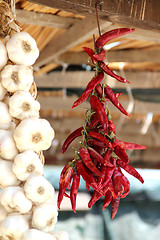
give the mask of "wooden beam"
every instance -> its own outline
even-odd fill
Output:
[[[160,14],[159,16],[160,8],[160,2],[155,0],[153,1],[136,0],[132,1],[125,0],[121,1],[113,1],[107,0],[103,2],[101,11],[99,11],[99,15],[100,19],[122,24],[128,24],[135,27],[139,27],[143,28],[159,30],[160,28]],[[51,0],[28,0],[34,3],[46,5],[55,8],[83,15],[95,18],[95,6],[96,0],[89,1],[89,0],[85,1],[77,0],[78,1],[72,0],[67,1],[63,0],[58,0],[60,1],[55,0],[49,1]]]
[[[25,24],[38,25],[46,27],[57,28],[67,29],[68,28],[74,24],[79,22],[81,20],[77,19],[68,17],[62,17],[50,14],[34,12],[32,11],[27,11],[19,9],[16,9],[16,17],[18,21]]]
[[[87,101],[80,105],[76,108],[72,109],[73,102],[78,98],[77,96],[73,96],[69,97],[64,95],[63,97],[59,97],[49,96],[50,97],[39,96],[39,98],[38,99],[41,105],[41,109],[44,110],[51,110],[51,111],[54,117],[54,111],[56,115],[56,111],[61,111],[61,115],[63,118],[63,114],[69,110],[70,111],[76,113],[76,112],[85,113],[85,110],[89,107],[89,103]],[[153,118],[157,119],[157,121],[159,121],[160,111],[160,103],[148,102],[143,102],[138,100],[134,100],[134,106],[133,117],[135,114],[135,119],[139,117],[144,120],[149,112],[153,113]],[[111,114],[111,116],[115,114],[115,115],[119,116],[123,116],[117,108],[109,102],[108,104]],[[120,102],[125,109],[127,109],[129,102],[128,100],[122,99]]]
[[[80,23],[76,23],[65,32],[58,37],[54,39],[44,48],[40,54],[40,56],[35,64],[35,66],[41,66],[51,61],[56,58],[61,54],[67,51],[73,47],[86,40],[92,36],[92,34],[97,32],[97,24],[95,19],[90,19],[86,18],[86,19],[80,21]],[[107,26],[111,24],[107,22],[102,21],[101,24],[102,29]]]
[[[35,81],[37,85],[37,87],[46,88],[85,88],[90,80],[94,76],[94,72],[92,71],[87,71],[59,72],[53,71],[55,72],[50,73],[46,75],[42,75],[38,77],[35,77]],[[131,89],[134,88],[139,88],[143,89],[152,88],[157,89],[155,88],[160,88],[160,72],[144,72],[139,71],[135,72],[129,71],[125,71],[126,78],[129,82],[130,80],[130,85]],[[126,85],[119,82],[112,78],[107,75],[105,77],[105,81],[110,87],[115,88],[124,88],[127,86]],[[119,72],[116,72],[117,74],[122,76],[123,73]]]
[[[141,49],[129,50],[123,50],[107,51],[107,61],[110,62],[143,62],[160,63],[160,49],[155,49],[157,48],[148,50]],[[84,52],[66,52],[58,57],[58,60],[67,64],[75,64],[79,65],[84,64],[89,64],[89,59],[88,55]]]

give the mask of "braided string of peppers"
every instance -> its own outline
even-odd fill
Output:
[[[121,112],[127,116],[129,115],[120,103],[118,99],[119,94],[115,94],[110,87],[102,82],[105,73],[123,83],[127,83],[127,80],[117,75],[103,62],[106,57],[106,51],[102,48],[108,41],[125,34],[133,32],[135,29],[125,28],[118,28],[105,33],[98,38],[95,43],[95,50],[84,47],[84,51],[89,55],[95,67],[95,75],[88,84],[84,92],[73,104],[72,108],[76,107],[88,99],[90,104],[90,110],[86,112],[85,126],[77,129],[68,136],[62,147],[62,154],[66,151],[68,147],[74,139],[80,136],[83,138],[81,145],[78,151],[75,151],[75,156],[74,160],[68,162],[64,167],[61,173],[59,184],[58,205],[59,210],[64,196],[69,197],[73,211],[76,212],[76,198],[80,181],[80,175],[86,183],[86,187],[88,191],[92,187],[94,191],[88,205],[89,209],[93,204],[103,196],[104,197],[103,210],[111,203],[112,204],[111,213],[111,219],[114,218],[118,210],[120,199],[126,197],[130,190],[130,184],[128,179],[124,175],[120,169],[123,169],[143,183],[144,181],[140,174],[131,166],[129,164],[129,159],[126,150],[129,149],[145,149],[147,147],[133,143],[124,142],[116,138],[115,126],[112,120],[106,103],[109,101],[117,107]],[[66,189],[70,190],[70,197],[65,192]]]

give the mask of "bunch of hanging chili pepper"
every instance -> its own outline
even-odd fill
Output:
[[[89,208],[99,199],[104,195],[103,211],[110,203],[112,204],[111,219],[113,219],[117,212],[121,198],[125,198],[128,194],[130,189],[130,184],[128,180],[121,171],[121,168],[136,178],[143,183],[143,179],[137,171],[133,167],[129,165],[129,159],[126,150],[129,149],[145,149],[146,147],[141,145],[121,141],[116,138],[115,126],[112,120],[106,103],[109,101],[113,103],[121,112],[127,116],[129,115],[120,103],[118,99],[119,94],[115,94],[109,86],[102,83],[105,73],[123,83],[127,83],[127,80],[117,75],[103,62],[106,57],[106,53],[103,47],[108,41],[125,34],[133,32],[135,29],[125,28],[118,28],[105,33],[98,38],[95,43],[95,50],[84,47],[84,51],[89,55],[95,67],[95,75],[88,84],[84,92],[73,104],[72,108],[76,107],[89,98],[90,110],[86,112],[85,126],[77,129],[68,136],[62,147],[62,154],[66,151],[68,147],[75,138],[82,136],[83,138],[81,145],[78,151],[75,151],[75,156],[74,160],[68,162],[62,170],[59,183],[58,207],[60,210],[60,205],[64,196],[69,197],[71,202],[72,208],[75,213],[76,209],[76,198],[80,181],[80,175],[86,183],[86,187],[88,191],[91,186],[94,190],[93,194],[88,204]],[[70,190],[70,196],[65,193],[66,189]]]

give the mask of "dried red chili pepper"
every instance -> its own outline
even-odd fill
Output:
[[[92,108],[96,113],[99,119],[99,120],[103,127],[105,134],[108,134],[108,119],[104,108],[100,100],[94,95],[92,95],[89,99],[90,104]]]
[[[93,118],[91,119],[90,126],[89,125],[90,129],[94,127],[98,124],[99,120],[98,116],[96,115],[98,114],[94,114]]]
[[[94,189],[97,190],[97,184],[96,180],[91,173],[84,165],[82,161],[83,160],[76,160],[76,165],[78,173],[80,174],[86,183]]]
[[[107,149],[107,150],[104,156],[104,165],[107,166],[113,166],[111,162],[110,163],[110,158],[112,153],[112,149]]]
[[[117,166],[113,174],[113,179],[112,177],[113,183],[114,191],[117,197],[121,197],[123,193],[123,189],[121,181],[122,173],[116,169],[118,168]]]
[[[146,146],[141,145],[134,143],[124,142],[120,140],[116,139],[115,138],[114,144],[116,145],[120,145],[122,148],[127,149],[140,149],[141,150],[146,149]]]
[[[94,191],[90,200],[88,204],[88,207],[91,208],[94,204],[94,203],[100,199],[103,195],[103,191],[104,193],[105,191],[103,188],[101,192],[94,190]],[[101,170],[101,175],[102,176],[98,177],[98,183],[97,181],[98,187],[98,189],[101,189],[102,185],[102,184],[105,180],[106,176],[106,167],[103,165],[101,165],[100,172]]]
[[[108,208],[108,206],[112,200],[112,195],[110,191],[108,190],[105,195],[105,198],[103,204],[102,210],[104,211],[107,206]]]
[[[91,48],[86,47],[82,47],[85,52],[89,55],[91,59],[93,64],[96,64],[97,63],[97,59],[94,57],[95,53]]]
[[[76,170],[73,174],[73,178],[70,194],[70,199],[72,207],[72,209],[75,213],[76,211],[75,212],[76,205],[76,199],[77,195],[80,182],[80,176],[78,172]]]
[[[103,191],[106,191],[105,187],[107,186],[107,189],[109,185],[111,188],[111,179],[113,175],[115,168],[115,166],[110,167],[106,166],[105,167],[105,172],[103,180],[99,183],[98,187],[99,189],[103,188]]]
[[[63,144],[62,149],[62,153],[64,153],[67,149],[68,147],[74,139],[82,135],[82,133],[83,127],[81,127],[79,128],[74,131],[68,136]]]
[[[121,179],[121,183],[122,183],[124,189],[124,193],[122,194],[121,198],[125,198],[129,193],[130,189],[130,183],[128,179],[123,175]]]
[[[91,208],[95,203],[97,201],[103,196],[103,194],[98,192],[99,191],[94,190],[94,191],[90,200],[88,203],[88,207]]]
[[[97,148],[99,149],[106,148],[106,144],[98,140],[92,139],[88,139],[87,142],[87,144],[93,147],[94,148],[98,147]]]
[[[129,116],[129,115],[120,103],[117,98],[115,94],[109,86],[108,85],[104,88],[104,92],[105,92],[107,98],[118,108],[121,112],[127,116]]]
[[[101,85],[99,83],[95,88],[96,91],[99,97],[102,98],[103,96],[103,89]],[[120,92],[118,93],[116,93],[115,96],[117,98],[124,93]],[[110,99],[105,96],[104,97],[106,101],[110,101]]]
[[[120,159],[117,159],[116,164],[117,162],[117,165],[124,169],[124,170],[136,178],[143,183],[144,183],[144,181],[140,174],[131,166],[126,163],[123,163],[125,162]]]
[[[101,85],[99,83],[95,88],[96,91],[99,97],[102,98],[103,96],[103,89]]]
[[[100,163],[104,164],[104,160],[103,157],[93,148],[89,147],[87,148],[92,159],[95,160]]]
[[[117,213],[119,206],[120,201],[120,197],[115,198],[117,199],[113,198],[112,197],[112,202],[111,215],[111,220],[113,220],[113,219]]]
[[[102,50],[98,53],[93,55],[93,57],[97,59],[99,61],[104,61],[106,58],[106,51],[104,49],[100,49]]]
[[[103,142],[106,146],[107,147],[112,149],[113,147],[111,142],[108,142],[110,141],[105,138],[107,137],[105,137],[101,134],[97,132],[93,131],[89,131],[89,133],[88,133],[90,137],[94,138]]]
[[[126,150],[119,145],[116,145],[114,149],[115,154],[120,158],[123,162],[128,163],[129,161],[128,155],[126,154]],[[114,147],[114,144],[113,145]]]
[[[79,149],[80,156],[83,162],[89,170],[95,174],[97,176],[101,176],[101,173],[97,168],[92,161],[92,160],[88,151],[87,148],[82,147],[80,148]]]
[[[58,198],[57,205],[60,210],[60,205],[63,199],[63,197],[65,193],[66,188],[69,188],[71,180],[74,170],[72,166],[69,166],[66,170],[61,176],[61,178],[59,184],[59,189]]]
[[[74,102],[72,108],[76,107],[84,102],[88,98],[90,94],[97,84],[98,84],[102,81],[104,77],[104,73],[102,72],[100,72],[97,76],[93,77],[91,81],[88,84],[85,90],[81,96]]]
[[[100,63],[99,61],[99,67],[107,74],[114,78],[120,82],[125,83],[129,83],[129,81],[128,81],[122,77],[120,76],[119,76],[112,71],[105,63],[101,61]]]
[[[132,32],[134,31],[134,29],[128,28],[118,28],[116,29],[111,30],[107,32],[106,32],[99,37],[96,41],[96,46],[97,48],[101,48],[109,41],[113,39]]]

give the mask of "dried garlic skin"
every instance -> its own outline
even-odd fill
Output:
[[[15,142],[13,138],[13,133],[12,131],[4,130],[0,130],[0,157],[3,157],[1,158],[9,160],[13,159],[18,153],[18,150],[16,146]]]
[[[16,177],[22,181],[26,181],[29,176],[34,172],[36,172],[41,175],[43,174],[43,165],[37,154],[33,151],[31,150],[27,150],[21,153],[16,155],[14,159],[13,165],[12,166],[12,170],[16,176]]]
[[[48,121],[44,119],[40,119],[33,117],[31,118],[25,119],[21,121],[19,125],[15,128],[14,133],[14,139],[16,143],[16,145],[20,152],[27,150],[29,150],[29,149],[37,152],[41,150],[45,150],[49,148],[53,139],[55,134],[53,129]]]
[[[0,187],[3,188],[10,186],[17,186],[21,183],[20,182],[16,176],[13,172],[12,169],[12,164],[14,164],[10,161],[7,161],[0,158]]]
[[[7,217],[7,213],[8,214],[5,208],[0,204],[0,222]]]
[[[39,55],[39,51],[37,47],[36,41],[31,37],[29,33],[25,32],[20,32],[13,34],[11,38],[8,41],[6,45],[6,47],[8,54],[10,60],[16,64],[22,64],[26,66],[29,66],[34,64]]]
[[[4,207],[9,213],[14,212],[18,212],[23,214],[27,213],[31,210],[32,206],[32,202],[25,196],[24,191],[22,187],[14,186],[10,186],[12,187],[7,187],[1,191],[0,196],[0,201],[1,203]]]
[[[0,101],[2,101],[3,100],[5,95],[7,92],[7,91],[3,86],[1,82],[0,82]],[[1,81],[1,77],[0,76],[0,81]]]
[[[57,222],[57,218],[58,214],[57,207],[51,203],[44,203],[37,206],[35,207],[33,211],[32,222],[32,227],[46,232],[50,232],[54,229],[55,225]]]
[[[23,91],[16,91],[9,99],[9,103],[8,101],[9,107],[9,112],[11,116],[21,120],[32,117],[39,117],[40,103],[34,99],[30,93],[31,92]]]
[[[43,203],[53,198],[54,194],[55,191],[53,187],[47,179],[46,179],[42,176],[38,174],[34,173],[32,173],[28,179],[26,181],[24,185],[24,190],[27,197],[29,199],[34,203],[39,204]]]
[[[10,127],[12,119],[11,115],[9,113],[8,107],[5,103],[1,102],[0,103],[0,129],[8,129]]]
[[[0,233],[2,237],[2,239],[11,240],[9,239],[16,240],[21,240],[23,235],[29,228],[29,224],[26,219],[24,215],[14,214],[10,214],[12,215],[8,215],[5,219],[4,218],[0,224]]]
[[[29,229],[29,230],[25,232],[21,240],[57,240],[54,236],[49,233],[46,233],[42,231],[35,229]]]
[[[7,51],[5,46],[2,42],[1,40],[0,42],[0,70],[6,65],[8,60]]]
[[[69,236],[67,232],[63,231],[58,231],[60,232],[53,232],[52,235],[58,240],[69,240]]]
[[[29,91],[34,79],[33,76],[33,72],[32,67],[30,67],[22,65],[6,65],[2,71],[1,72],[1,81],[4,88],[8,91],[13,93],[19,90]]]

